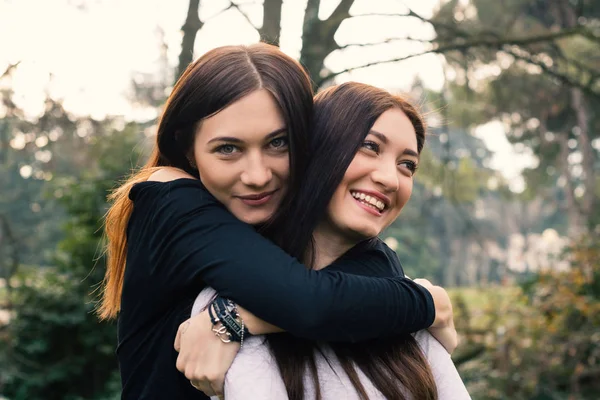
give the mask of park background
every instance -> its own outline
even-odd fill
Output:
[[[461,343],[453,358],[474,399],[597,399],[600,392],[600,189],[598,172],[600,144],[600,0],[263,0],[231,2],[227,0],[0,0],[0,399],[118,399],[120,386],[115,357],[115,324],[99,323],[93,313],[96,297],[93,292],[104,273],[101,226],[109,189],[144,161],[155,134],[157,116],[177,77],[191,61],[215,46],[268,41],[302,62],[311,74],[316,89],[353,79],[409,95],[427,113],[430,132],[411,200],[396,223],[382,236],[398,253],[408,275],[426,278],[451,290]]]

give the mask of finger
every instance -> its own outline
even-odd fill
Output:
[[[174,343],[174,347],[175,351],[179,352],[180,351],[181,343],[181,329],[178,329]]]
[[[174,345],[175,350],[178,352],[180,351],[181,343],[181,337],[185,332],[188,328],[190,324],[190,320],[188,318],[188,320],[181,324],[178,329],[175,340]]]
[[[429,288],[433,286],[427,279],[418,278],[413,281],[418,284],[427,288]]]

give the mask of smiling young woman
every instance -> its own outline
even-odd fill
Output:
[[[202,121],[199,126],[193,150],[193,157],[197,169],[202,172],[200,179],[208,191],[220,202],[242,221],[254,225],[263,223],[274,215],[286,192],[289,174],[289,157],[288,134],[285,121],[273,96],[264,88],[251,93],[220,112]]]

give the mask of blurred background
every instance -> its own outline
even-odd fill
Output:
[[[157,116],[177,77],[191,61],[215,46],[268,41],[302,62],[311,74],[316,89],[354,79],[408,95],[426,111],[431,129],[411,200],[396,223],[382,236],[398,253],[408,275],[427,278],[451,291],[461,343],[453,358],[474,399],[600,399],[600,189],[598,173],[600,144],[600,0],[248,0],[45,0],[0,0],[0,399],[118,399],[120,387],[115,356],[115,324],[98,323],[93,313],[96,296],[93,292],[104,273],[101,224],[110,188],[144,161],[154,137]]]

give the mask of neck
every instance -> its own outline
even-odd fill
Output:
[[[332,263],[355,245],[357,242],[350,241],[346,238],[341,237],[336,233],[326,228],[325,224],[320,224],[314,232],[313,235],[314,240],[315,262],[313,268],[315,270],[319,270],[324,268]]]

